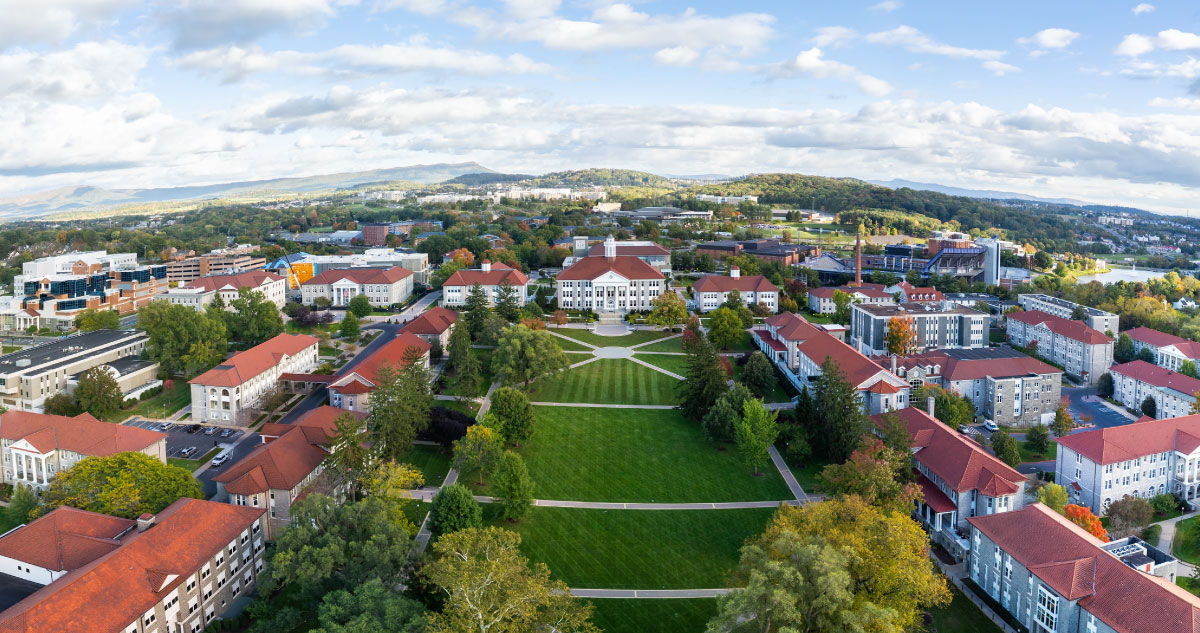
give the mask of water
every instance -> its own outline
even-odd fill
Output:
[[[1120,281],[1132,282],[1141,281],[1147,281],[1151,279],[1163,277],[1169,271],[1149,269],[1141,269],[1115,268],[1103,273],[1078,277],[1078,283],[1082,284],[1094,281],[1098,281],[1102,283],[1114,283]]]

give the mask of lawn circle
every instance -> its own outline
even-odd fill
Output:
[[[626,347],[608,346],[610,347],[601,347],[594,350],[593,353],[596,357],[613,359],[630,358],[634,355],[634,350]]]

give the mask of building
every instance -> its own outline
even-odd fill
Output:
[[[410,321],[403,327],[403,331],[413,334],[432,345],[436,340],[444,350],[448,345],[448,341],[458,316],[458,312],[439,306],[427,310]]]
[[[704,194],[696,194],[695,199],[702,202],[710,202],[721,205],[739,205],[743,202],[748,202],[757,204],[758,200],[758,196],[747,195],[745,196],[728,196]]]
[[[1133,218],[1128,217],[1108,216],[1101,216],[1098,221],[1102,224],[1110,224],[1120,226],[1132,226],[1134,221]]]
[[[1193,309],[1200,306],[1195,299],[1184,296],[1172,303],[1172,305],[1176,310]]]
[[[821,255],[821,249],[816,246],[784,243],[774,239],[756,239],[740,241],[725,240],[703,243],[696,246],[695,252],[698,256],[707,254],[718,259],[740,255],[749,255],[770,261],[776,261],[786,266],[799,265],[809,257],[815,257]]]
[[[616,246],[616,256],[635,256],[665,274],[671,274],[671,250],[651,241],[617,241]],[[604,257],[604,243],[592,243],[587,236],[577,236],[572,238],[573,242],[573,253],[575,257],[564,260],[563,267],[568,267],[576,261],[578,256],[593,257]]]
[[[191,388],[191,413],[193,421],[245,425],[257,406],[276,389],[280,375],[286,373],[307,373],[317,364],[318,338],[309,335],[281,334],[248,350],[236,353],[215,367],[189,381]]]
[[[936,385],[971,400],[978,416],[1001,425],[1024,427],[1051,422],[1061,397],[1062,371],[1037,359],[1008,348],[934,350],[902,358],[893,356],[877,359],[881,366],[893,365],[892,372],[908,381],[914,390],[924,385]]]
[[[1144,401],[1148,398],[1155,402],[1155,413],[1151,416],[1158,419],[1176,417],[1189,414],[1200,389],[1200,380],[1141,360],[1136,360],[1131,362],[1112,366],[1109,371],[1113,379],[1114,392],[1113,398],[1131,410],[1141,412]]]
[[[808,289],[808,308],[815,314],[832,314],[837,310],[833,299],[835,292],[841,292],[849,296],[852,303],[874,305],[892,305],[896,303],[894,293],[888,292],[882,284],[863,283],[857,286],[822,287]]]
[[[301,233],[283,233],[272,235],[272,239],[302,243],[315,243],[348,246],[361,244],[362,236],[362,230],[337,230],[335,231],[313,231]]]
[[[886,292],[899,295],[899,300],[895,303],[940,303],[946,300],[946,296],[934,288],[930,287],[916,287],[906,281],[902,281],[894,285],[886,288]]]
[[[910,319],[916,335],[916,346],[918,350],[958,348],[984,348],[988,343],[987,316],[973,309],[944,304],[909,303],[896,305],[876,304],[854,304],[851,311],[851,344],[871,355],[887,354],[888,348],[886,340],[888,324],[893,318]]]
[[[156,515],[144,514],[135,521],[61,507],[0,537],[0,572],[11,578],[31,580],[44,585],[0,615],[0,630],[15,633],[93,633],[98,631],[126,633],[198,633],[232,608],[239,596],[253,591],[263,566],[263,510],[183,497]]]
[[[138,266],[132,254],[92,257],[93,253],[71,253],[63,256],[47,258],[24,264],[23,273],[14,277],[14,300],[6,301],[8,312],[13,313],[13,326],[20,329],[31,327],[67,330],[74,328],[76,315],[84,309],[109,309],[125,314],[138,310],[167,291],[166,265]],[[36,275],[43,270],[58,271]]]
[[[613,218],[628,217],[636,223],[645,220],[666,224],[681,223],[693,223],[710,222],[712,218],[712,211],[688,210],[681,209],[674,207],[646,207],[631,211],[614,210],[605,214]]]
[[[1085,315],[1083,322],[1090,327],[1103,333],[1110,332],[1114,335],[1119,332],[1119,319],[1118,315],[1080,304],[1043,294],[1027,293],[1018,296],[1018,303],[1025,311],[1041,311],[1065,319],[1072,319],[1077,309],[1082,309]]]
[[[267,264],[265,268],[282,276],[288,281],[289,289],[298,290],[302,284],[325,271],[342,268],[362,267],[381,268],[400,267],[412,271],[418,284],[426,283],[429,270],[428,254],[409,249],[393,248],[370,248],[361,253],[346,255],[313,255],[306,253],[298,253],[280,258]]]
[[[529,279],[524,273],[501,263],[492,263],[485,259],[479,269],[465,269],[456,271],[449,276],[442,286],[443,295],[442,306],[459,307],[464,305],[471,290],[476,284],[480,285],[488,299],[489,306],[494,306],[498,300],[501,287],[507,284],[516,290],[517,305],[524,306],[528,299],[529,289]]]
[[[387,246],[387,235],[395,235],[402,239],[415,233],[444,230],[442,222],[437,220],[409,220],[397,222],[364,224],[362,232],[362,240],[364,245],[378,247]]]
[[[68,389],[72,377],[94,367],[139,359],[149,338],[143,331],[95,330],[0,356],[0,404],[10,410],[42,412],[46,399]],[[146,385],[156,384],[156,364],[152,364],[153,369],[142,368],[134,378],[126,376],[122,381],[122,389],[134,390]],[[131,384],[139,377],[145,381],[139,385]]]
[[[617,256],[615,239],[610,236],[605,243],[604,257],[585,257],[574,263],[557,276],[556,281],[559,306],[567,310],[591,310],[598,313],[605,312],[626,313],[632,311],[650,311],[653,307],[653,302],[666,288],[665,277],[660,271],[635,256]]]
[[[947,248],[964,249],[974,247],[975,243],[969,235],[965,233],[952,231],[933,231],[927,240],[926,255],[931,258]]]
[[[313,483],[323,470],[325,458],[330,452],[330,439],[334,434],[336,418],[347,411],[327,405],[309,411],[291,424],[268,424],[263,427],[262,442],[243,458],[230,466],[213,478],[217,485],[217,493],[214,499],[236,505],[267,509],[266,538],[272,541],[289,522],[291,505]],[[367,413],[357,412],[355,416],[362,420]]]
[[[11,410],[0,415],[0,450],[3,454],[4,474],[2,483],[13,485],[24,485],[40,490],[45,489],[56,475],[86,457],[105,457],[122,452],[140,452],[151,456],[166,464],[166,434],[147,429],[102,422],[86,413],[72,417]]]
[[[1007,334],[1010,342],[1014,345],[1030,349],[1045,358],[1064,367],[1068,374],[1081,378],[1089,384],[1096,384],[1101,376],[1112,365],[1114,341],[1102,332],[1086,325],[1080,321],[1074,321],[1036,310],[1010,313],[1007,317]]]
[[[379,382],[379,371],[386,365],[398,370],[405,366],[404,357],[410,350],[414,350],[421,355],[421,363],[428,368],[431,345],[413,333],[402,331],[398,336],[362,361],[351,372],[339,374],[329,386],[330,404],[334,407],[352,411],[370,411],[370,394]]]
[[[924,498],[916,507],[916,514],[929,533],[932,541],[940,544],[958,560],[964,560],[972,551],[968,535],[970,518],[1018,510],[1024,506],[1026,477],[991,454],[980,444],[950,428],[919,407],[908,407],[895,412],[906,427],[912,443],[912,460]],[[885,423],[884,415],[873,415],[872,420],[880,430]]]
[[[730,292],[737,291],[745,305],[750,306],[761,304],[772,312],[779,311],[779,289],[762,275],[741,276],[738,266],[731,266],[729,276],[709,275],[703,276],[692,285],[693,298],[700,312],[708,312],[722,306],[726,301]]]
[[[1137,539],[1126,539],[1106,545],[1070,521],[1039,502],[1009,513],[970,518],[972,551],[968,566],[970,579],[1030,631],[1038,633],[1064,631],[1118,633],[1151,633],[1196,631],[1200,623],[1200,599],[1175,584],[1174,559]]]
[[[389,268],[344,268],[328,270],[317,275],[302,284],[302,303],[312,305],[317,298],[322,297],[330,300],[334,307],[343,307],[348,305],[351,299],[358,295],[365,295],[372,306],[386,308],[404,303],[413,293],[414,274],[409,270],[397,267]]]
[[[282,309],[286,301],[286,282],[282,276],[262,270],[210,275],[197,278],[167,292],[165,298],[172,303],[190,307],[198,311],[202,311],[219,296],[228,310],[233,310],[232,301],[238,298],[240,290],[244,289],[261,293],[266,300],[274,304],[278,309]]]
[[[1176,372],[1180,370],[1184,362],[1189,361],[1196,362],[1200,361],[1200,343],[1192,341],[1145,327],[1138,327],[1122,332],[1132,339],[1135,353],[1140,353],[1142,349],[1148,348],[1152,355],[1154,364]]]
[[[83,276],[108,273],[113,270],[137,267],[138,263],[136,253],[119,253],[109,254],[105,251],[69,252],[61,255],[44,257],[22,264],[22,274],[14,276],[13,283],[14,288],[22,288],[26,282],[36,282],[53,275],[64,275]]]
[[[765,320],[762,327],[752,330],[752,338],[755,344],[780,370],[788,381],[798,389],[811,388],[813,380],[821,375],[821,366],[828,357],[834,360],[858,393],[866,411],[876,413],[908,407],[911,387],[906,381],[877,365],[868,358],[823,328],[813,325],[795,313],[781,313]]]
[[[252,256],[246,253],[212,253],[212,254],[194,257],[168,262],[166,266],[168,281],[184,284],[205,276],[263,269],[266,262],[264,258]]]

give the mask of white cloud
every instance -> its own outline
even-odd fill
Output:
[[[861,72],[853,66],[831,60],[825,59],[820,48],[814,47],[799,54],[794,58],[770,67],[767,73],[773,77],[789,77],[801,75],[824,79],[831,78],[854,82],[863,93],[873,96],[882,96],[891,92],[892,88],[887,82]]]
[[[1154,50],[1155,44],[1153,38],[1144,35],[1136,34],[1129,34],[1120,42],[1114,51],[1116,55],[1131,57],[1136,57]]]
[[[561,4],[560,0],[505,0],[506,9],[508,13],[519,19],[531,19],[547,17],[554,14]]]
[[[903,3],[897,0],[885,0],[870,7],[870,10],[874,12],[889,13],[901,7]]]
[[[1016,72],[1021,72],[1020,68],[1013,65],[997,61],[991,60],[983,63],[983,67],[997,77],[1001,77],[1009,73]]]
[[[1155,36],[1150,36],[1139,34],[1129,34],[1121,42],[1114,51],[1117,56],[1136,57],[1160,49],[1171,51],[1192,50],[1200,50],[1200,35],[1175,29],[1162,30]]]
[[[903,25],[890,30],[870,34],[865,37],[871,43],[902,47],[910,52],[945,56],[949,57],[988,60],[997,59],[1005,55],[1005,51],[982,49],[975,49],[953,46],[937,42],[931,38],[913,27]]]
[[[1048,50],[1065,48],[1081,35],[1079,33],[1063,28],[1049,28],[1040,31],[1027,38],[1018,38],[1017,42],[1023,45],[1030,46],[1038,50]]]
[[[61,42],[78,30],[82,23],[109,18],[118,11],[134,4],[137,0],[47,0],[33,4],[24,0],[0,0],[0,44],[0,50],[15,46]]]
[[[1200,35],[1173,29],[1160,31],[1157,38],[1158,45],[1163,49],[1172,51],[1200,49]]]
[[[659,50],[655,54],[655,59],[661,64],[673,66],[688,66],[694,63],[699,57],[699,52],[687,46],[678,46]]]
[[[159,9],[157,17],[162,25],[175,33],[174,46],[179,49],[195,49],[231,43],[246,44],[270,33],[287,33],[315,28],[336,15],[338,8],[345,4],[354,4],[357,0],[184,0],[176,3],[165,2]]]
[[[833,46],[839,46],[845,42],[852,40],[858,37],[858,33],[852,29],[841,26],[831,26],[827,27],[822,27],[817,29],[817,35],[813,37],[812,41],[815,46],[823,48]]]
[[[1160,108],[1172,108],[1192,110],[1200,110],[1200,99],[1180,97],[1172,98],[1165,98],[1160,97],[1149,100],[1148,105]]]
[[[48,53],[38,53],[22,50],[0,55],[0,99],[8,100],[21,99],[53,101],[74,101],[132,91],[135,87],[138,73],[147,63],[148,51],[144,48],[113,41],[100,42],[82,42],[69,49]]]
[[[1155,6],[1151,4],[1142,2],[1136,5],[1131,11],[1136,15],[1141,15],[1147,13],[1153,12],[1155,10]]]

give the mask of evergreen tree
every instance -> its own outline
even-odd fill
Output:
[[[774,367],[762,352],[757,351],[752,353],[742,372],[742,381],[756,397],[765,398],[769,395],[776,385],[776,379]]]
[[[746,401],[753,399],[753,395],[747,387],[740,383],[736,383],[733,387],[720,396],[712,407],[703,415],[702,426],[706,439],[710,442],[717,444],[732,443],[735,439],[736,428],[744,413],[744,405]]]
[[[814,441],[816,451],[830,461],[840,463],[848,459],[868,430],[870,424],[857,394],[838,364],[830,356],[821,365],[821,375],[816,378],[813,387],[813,408],[814,432],[810,434]]]
[[[677,383],[678,401],[678,408],[690,419],[699,421],[713,406],[719,397],[728,390],[727,377],[721,368],[717,351],[705,337],[697,336],[693,333],[690,337],[685,332],[685,347],[687,368],[686,379]]]
[[[1154,357],[1153,353],[1149,347],[1142,347],[1136,355],[1136,359],[1152,364],[1154,363]]]
[[[511,451],[505,451],[501,456],[493,480],[493,484],[497,492],[496,496],[501,508],[501,515],[505,520],[516,521],[527,513],[532,504],[534,485],[522,458],[517,454]]]
[[[1124,363],[1129,362],[1135,359],[1136,355],[1133,342],[1130,336],[1126,333],[1122,333],[1118,338],[1113,350],[1114,360],[1118,363]]]
[[[520,304],[518,298],[518,290],[506,279],[499,285],[497,293],[496,312],[508,322],[515,322],[520,315]]]
[[[528,398],[524,392],[508,387],[502,387],[495,390],[491,397],[491,406],[488,412],[495,417],[504,440],[516,446],[530,438],[534,429],[534,412]]]
[[[1003,431],[997,431],[992,433],[989,443],[997,458],[1009,465],[1011,467],[1015,468],[1021,463],[1020,452],[1016,440],[1007,433]]]
[[[473,340],[478,340],[483,330],[484,321],[488,315],[489,299],[486,293],[480,284],[476,283],[470,289],[463,307],[463,320],[467,326]]]
[[[325,462],[327,471],[338,486],[344,486],[351,501],[357,499],[363,477],[371,465],[370,451],[365,445],[369,439],[365,420],[361,420],[350,411],[337,416],[333,422],[334,428],[329,441],[330,453]]]
[[[469,328],[460,320],[451,333],[448,344],[448,357],[447,366],[451,373],[451,383],[460,397],[472,397],[478,395],[480,391],[480,363],[477,357],[472,353],[471,344],[471,336]]]
[[[347,311],[344,316],[339,328],[339,334],[342,338],[349,339],[356,339],[361,333],[358,317],[352,312]]]
[[[427,370],[422,359],[420,350],[411,346],[405,352],[399,369],[387,364],[383,365],[377,373],[376,388],[371,392],[370,404],[373,429],[378,454],[386,459],[396,460],[411,447],[418,434],[428,426],[432,397]]]

